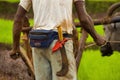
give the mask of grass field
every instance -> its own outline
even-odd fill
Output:
[[[84,52],[83,55],[81,62],[81,64],[79,68],[78,75],[78,80],[120,80],[120,70],[119,65],[120,67],[120,60],[119,62],[120,58],[120,53],[116,52],[114,52],[114,54],[112,56],[108,57],[101,57],[101,55],[99,51],[100,50],[93,50],[95,51],[91,50],[88,50]]]
[[[0,36],[1,34],[0,38],[0,42],[5,43],[10,43],[11,45],[12,41],[12,28],[13,22],[9,20],[6,20],[0,19],[0,29],[1,27],[0,32]]]
[[[0,0],[1,1],[6,1],[14,3],[15,2],[19,2],[21,0]]]
[[[99,51],[100,50],[87,50],[85,51],[84,51],[83,55],[79,69],[78,74],[78,80],[120,80],[120,67],[119,69],[120,63],[120,54],[117,52],[115,52],[112,56],[108,57],[101,57],[101,55]],[[12,29],[13,21],[0,19],[0,29],[1,27],[0,32],[1,36],[0,37],[0,42],[4,43],[8,43],[12,44]],[[95,27],[98,33],[102,35],[103,35],[103,29],[101,28],[104,28],[100,25]],[[89,37],[88,40],[88,42],[92,41],[92,38]],[[33,24],[33,22],[34,21],[30,20],[30,23]]]

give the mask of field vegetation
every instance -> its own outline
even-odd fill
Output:
[[[21,0],[2,0],[0,1],[5,1],[13,3],[19,2]]]

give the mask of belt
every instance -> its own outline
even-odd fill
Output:
[[[63,36],[64,37],[72,38],[73,35],[71,34],[64,33]]]

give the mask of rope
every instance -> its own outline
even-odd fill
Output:
[[[114,43],[120,43],[120,41],[109,41],[107,42]]]
[[[91,47],[97,44],[95,43],[91,43],[93,44],[90,44],[84,47],[87,48]]]
[[[91,47],[97,44],[94,42],[93,43],[86,46],[84,47],[87,48]],[[106,44],[107,42],[112,43],[120,43],[120,41],[107,41]],[[105,44],[101,46],[107,45]]]

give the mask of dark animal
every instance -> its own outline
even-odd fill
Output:
[[[100,49],[100,50],[102,54],[102,56],[109,56],[113,54],[113,51],[120,51],[120,22],[116,22],[118,23],[113,23],[106,25],[104,25],[104,27],[106,39],[108,42],[107,41],[106,45],[102,46]],[[119,15],[118,17],[120,17]],[[117,18],[117,17],[116,16],[116,18]]]

